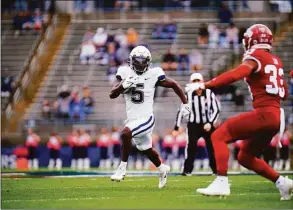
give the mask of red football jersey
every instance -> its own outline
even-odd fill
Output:
[[[286,94],[286,85],[284,79],[284,72],[282,68],[283,66],[281,61],[278,57],[273,55],[269,52],[261,49],[250,49],[244,54],[243,58],[243,62],[246,60],[255,60],[258,64],[258,69],[247,77],[245,79],[249,86],[250,91],[252,95],[253,101],[253,107],[256,108],[268,106],[280,107],[280,99],[284,99]]]

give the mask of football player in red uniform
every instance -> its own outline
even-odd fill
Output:
[[[273,38],[272,32],[267,26],[260,24],[254,24],[244,33],[243,44],[246,52],[244,53],[242,64],[232,70],[226,72],[210,81],[198,85],[195,89],[204,88],[214,88],[232,83],[237,81],[243,79],[247,82],[253,98],[253,106],[254,110],[229,119],[218,128],[211,136],[212,142],[215,149],[215,156],[217,167],[217,178],[206,188],[197,189],[197,192],[206,195],[225,196],[230,194],[230,187],[227,176],[229,154],[229,150],[227,144],[235,141],[239,139],[243,139],[243,144],[238,155],[238,160],[241,165],[253,171],[271,181],[275,183],[281,194],[281,200],[290,200],[293,186],[293,180],[286,177],[281,176],[264,161],[261,159],[257,158],[269,144],[273,136],[280,131],[281,134],[284,130],[284,110],[280,108],[280,99],[284,100],[288,95],[288,89],[285,81],[283,77],[284,73],[282,67],[282,63],[279,58],[271,54]]]

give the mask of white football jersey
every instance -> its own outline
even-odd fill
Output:
[[[132,120],[153,115],[153,111],[154,95],[157,82],[165,79],[165,74],[161,67],[150,68],[144,73],[141,75],[139,75],[133,70],[128,66],[122,66],[118,68],[116,76],[122,77],[120,79],[125,79],[128,77],[139,77],[139,82],[136,88],[134,88],[127,93],[123,94],[126,102],[126,108],[127,116],[128,120]]]

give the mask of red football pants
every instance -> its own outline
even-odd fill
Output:
[[[280,109],[275,107],[265,107],[256,109],[253,111],[241,114],[235,117],[230,118],[213,133],[211,137],[214,149],[217,168],[217,174],[225,176],[227,175],[229,155],[229,150],[226,144],[239,140],[244,140],[243,144],[238,155],[238,162],[245,167],[274,182],[279,178],[279,174],[272,169],[266,162],[258,158],[262,152],[269,144],[274,135],[278,133],[280,126]]]

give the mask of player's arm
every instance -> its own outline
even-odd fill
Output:
[[[226,72],[215,78],[205,83],[205,88],[214,88],[233,83],[248,76],[255,70],[258,68],[258,63],[252,60],[246,60],[240,65],[234,69]]]
[[[110,98],[113,99],[117,98],[120,94],[124,92],[127,89],[124,89],[123,84],[123,83],[122,79],[120,75],[118,75],[116,76],[117,82],[112,88],[109,95]]]
[[[157,86],[159,86],[167,88],[172,88],[177,95],[178,95],[181,100],[183,104],[187,104],[188,102],[182,89],[179,84],[175,81],[171,79],[166,77],[164,80],[162,80],[158,81]]]

